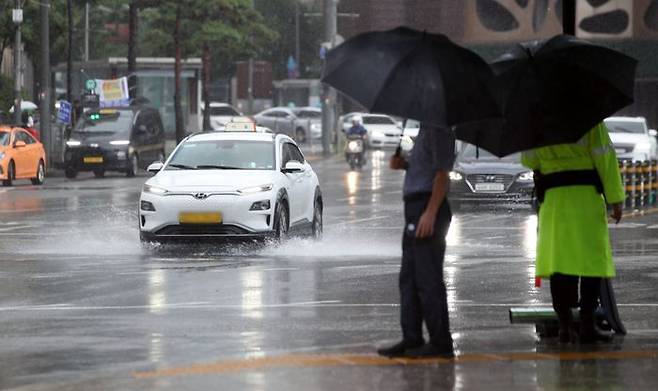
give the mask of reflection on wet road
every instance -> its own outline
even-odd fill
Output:
[[[248,245],[140,246],[137,233],[137,198],[145,177],[128,179],[119,176],[98,180],[86,177],[73,181],[54,178],[41,188],[22,184],[0,191],[0,389],[29,386],[33,389],[209,389],[395,389],[478,388],[486,381],[489,389],[552,389],[570,386],[652,388],[658,381],[655,371],[658,330],[658,301],[656,295],[658,241],[655,215],[628,220],[611,231],[619,274],[615,282],[620,311],[630,335],[592,353],[572,347],[569,354],[552,342],[538,342],[532,326],[510,325],[506,313],[510,306],[550,305],[548,288],[535,289],[533,257],[536,240],[537,218],[525,205],[495,209],[467,208],[455,214],[449,234],[445,271],[454,337],[460,358],[453,362],[396,362],[372,356],[376,346],[399,339],[397,277],[399,271],[402,173],[387,169],[388,153],[372,150],[368,164],[360,171],[349,171],[339,158],[312,162],[320,178],[325,202],[325,237],[320,243],[298,237],[279,245]],[[169,371],[181,371],[185,376],[171,376]]]

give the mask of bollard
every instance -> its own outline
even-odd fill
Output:
[[[634,208],[634,195],[633,178],[635,170],[634,166],[630,160],[624,160],[623,164],[625,168],[624,183],[623,181],[626,194],[626,198],[625,202],[624,207],[631,210]]]
[[[620,160],[618,161],[620,173],[622,186],[626,189],[626,185],[627,167],[625,160]],[[626,196],[624,200],[624,204],[623,206],[625,210],[627,207],[628,198],[627,195],[627,191],[625,190]]]
[[[651,185],[651,191],[649,197],[649,205],[655,207],[658,203],[658,160],[652,160],[651,165],[649,169],[649,173],[650,177],[649,182]]]
[[[651,170],[651,166],[649,161],[643,161],[641,169],[642,173],[641,182],[642,204],[642,209],[647,208],[651,205],[650,202],[651,182],[650,184],[651,174],[650,176]]]
[[[635,171],[633,176],[634,198],[634,210],[640,210],[642,207],[642,162],[638,161],[633,163]]]

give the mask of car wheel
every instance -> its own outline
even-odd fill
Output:
[[[126,174],[128,178],[129,177],[133,177],[138,173],[139,167],[139,161],[138,156],[137,154],[133,154],[130,158],[130,165]]]
[[[44,183],[45,179],[45,166],[44,161],[40,160],[36,175],[34,178],[30,178],[33,185],[41,185]]]
[[[306,134],[303,128],[300,127],[295,130],[295,140],[299,143],[305,143],[306,141]]]
[[[274,231],[276,240],[281,241],[285,239],[288,233],[289,224],[288,211],[287,206],[285,202],[278,203],[277,209],[275,215]]]
[[[77,170],[70,168],[66,168],[65,170],[65,174],[66,178],[71,179],[72,179],[76,178],[78,173]]]
[[[93,170],[93,173],[96,178],[103,178],[105,175],[105,170],[101,168],[99,169],[97,169]]]
[[[313,220],[312,227],[312,235],[313,239],[318,240],[322,239],[323,229],[323,216],[322,218],[323,208],[322,200],[319,196],[315,201],[314,210]]]
[[[10,161],[8,167],[7,175],[7,179],[3,181],[3,185],[6,186],[12,186],[13,182],[15,179],[15,166],[14,161]]]

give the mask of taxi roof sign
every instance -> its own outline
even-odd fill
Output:
[[[230,121],[225,124],[225,131],[230,132],[256,132],[257,128],[256,123],[251,119],[247,117],[233,117]]]

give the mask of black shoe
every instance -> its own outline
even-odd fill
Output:
[[[430,343],[421,346],[417,348],[411,349],[406,350],[404,356],[412,358],[430,358],[434,357],[445,358],[454,358],[454,353],[452,344],[447,344],[440,346],[436,346]]]
[[[579,335],[579,342],[582,344],[593,344],[599,342],[611,342],[614,337],[610,334],[602,332],[595,327],[593,328],[581,328],[581,331]]]
[[[377,352],[379,355],[387,357],[399,357],[403,356],[408,349],[412,349],[417,348],[423,345],[422,341],[418,343],[408,342],[404,340],[392,346],[378,349]]]

